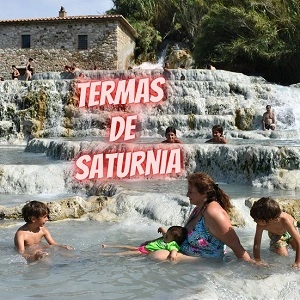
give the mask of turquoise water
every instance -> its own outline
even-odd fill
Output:
[[[1,299],[123,299],[296,299],[299,293],[299,271],[295,271],[290,267],[294,258],[294,252],[287,258],[282,258],[271,254],[267,249],[267,236],[263,239],[261,256],[270,264],[270,268],[260,268],[248,265],[242,262],[238,262],[229,249],[226,262],[218,262],[203,260],[193,264],[187,263],[172,264],[168,262],[157,262],[149,260],[146,256],[127,257],[117,256],[103,256],[104,250],[99,246],[103,243],[112,244],[119,243],[133,245],[138,245],[144,240],[157,237],[157,227],[161,225],[144,217],[132,215],[125,219],[121,218],[112,222],[85,220],[54,222],[48,223],[48,227],[52,234],[58,242],[72,245],[76,249],[68,252],[54,249],[49,252],[49,256],[36,263],[29,265],[14,251],[12,238],[16,230],[23,222],[13,222],[1,221],[0,246],[0,265],[1,269],[0,280]],[[244,247],[251,251],[254,229],[251,225],[237,230]]]
[[[143,255],[130,257],[102,255],[111,252],[107,249],[102,249],[100,244],[126,244],[136,246],[146,240],[158,238],[157,229],[160,225],[178,224],[183,221],[178,203],[188,203],[186,196],[186,180],[125,180],[115,182],[122,191],[122,202],[118,202],[117,194],[110,204],[98,214],[85,216],[78,220],[71,220],[48,222],[47,226],[58,243],[71,245],[76,249],[68,251],[54,247],[48,250],[49,256],[35,263],[29,264],[14,250],[13,239],[15,232],[24,222],[20,220],[0,220],[0,299],[93,299],[247,299],[297,299],[300,293],[299,280],[299,271],[291,268],[296,254],[289,250],[289,257],[278,257],[269,252],[267,235],[263,236],[261,256],[271,266],[267,268],[252,266],[236,260],[230,249],[223,263],[204,259],[195,263],[183,263],[155,262]],[[249,215],[249,209],[244,204],[247,197],[258,197],[270,195],[274,197],[299,198],[299,191],[268,190],[248,185],[226,184],[219,182],[220,187],[226,191],[246,221],[246,226],[236,230],[244,247],[251,253],[255,226]],[[43,169],[49,164],[60,164],[64,162],[46,159],[45,154],[24,153],[24,146],[2,146],[0,154],[5,164],[38,165]],[[0,194],[0,205],[13,206],[22,204],[29,200],[56,201],[67,196],[69,192],[64,193],[24,194]],[[119,203],[117,206],[114,199]]]
[[[0,164],[9,165],[38,165],[57,164],[60,162],[59,161],[48,159],[44,153],[36,153],[24,152],[24,150],[26,146],[24,145],[0,145]]]

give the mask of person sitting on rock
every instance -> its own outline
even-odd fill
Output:
[[[216,66],[215,68],[211,63],[209,63],[206,65],[206,69],[212,70],[216,70]]]
[[[25,74],[25,80],[27,81],[32,79],[32,76],[34,72],[34,62],[33,58],[29,58],[29,59],[26,65]]]
[[[272,129],[270,130],[275,130],[276,127],[275,122],[275,116],[274,112],[271,111],[271,105],[267,105],[266,107],[266,111],[263,115],[262,124],[263,130],[267,130]]]
[[[163,76],[168,79],[171,77],[170,65],[167,61],[164,65],[163,70]]]

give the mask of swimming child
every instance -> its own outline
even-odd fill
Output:
[[[66,245],[58,245],[51,235],[48,229],[44,226],[47,220],[48,222],[49,209],[46,204],[38,201],[29,201],[22,209],[22,214],[24,219],[26,223],[18,229],[15,235],[14,239],[14,243],[17,250],[28,262],[33,262],[38,260],[48,255],[48,253],[44,250],[50,247],[42,244],[41,243],[42,238],[45,238],[49,245],[57,245],[61,247],[65,248],[69,250],[74,249],[70,246]]]
[[[139,247],[124,245],[110,245],[102,244],[102,248],[118,248],[130,250],[124,252],[118,253],[114,253],[114,255],[120,255],[143,254],[148,254],[155,251],[160,250],[168,250],[170,253],[168,258],[172,260],[176,260],[176,257],[181,245],[185,239],[187,235],[187,230],[185,227],[177,226],[173,226],[166,230],[165,228],[161,227],[158,228],[158,233],[162,233],[162,237],[154,240],[145,242]]]
[[[227,141],[223,135],[223,127],[220,125],[214,125],[212,128],[212,135],[213,137],[205,142],[206,143],[215,143],[226,144],[227,142]]]
[[[167,127],[165,133],[166,140],[165,140],[161,143],[181,143],[181,141],[177,138],[176,134],[176,130],[175,128],[170,126],[171,127]]]
[[[282,212],[278,203],[270,197],[263,197],[254,203],[250,211],[251,216],[257,224],[254,240],[253,251],[254,258],[258,263],[262,263],[260,256],[260,249],[262,234],[265,229],[268,233],[270,240],[270,250],[279,255],[286,256],[288,255],[287,246],[291,245],[292,249],[296,251],[295,261],[292,266],[295,267],[300,267],[300,237],[297,228],[297,221],[290,215],[288,213]]]

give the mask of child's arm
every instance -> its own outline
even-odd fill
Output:
[[[163,236],[167,231],[167,229],[163,227],[159,227],[158,229],[158,233],[161,233]]]
[[[46,240],[49,245],[55,245],[65,248],[69,250],[70,250],[74,249],[70,246],[68,245],[62,245],[57,243],[52,237],[48,229],[44,226],[43,228],[44,232],[44,236]]]
[[[17,250],[20,254],[23,254],[25,250],[25,245],[24,234],[20,231],[18,230],[15,235],[14,239],[14,243]]]
[[[257,225],[254,239],[253,252],[254,260],[258,263],[262,263],[262,261],[260,257],[260,249],[261,241],[263,230],[263,228],[261,226]]]
[[[48,229],[44,226],[43,229],[44,233],[44,237],[49,245],[57,245],[57,243],[52,237]]]
[[[158,238],[151,240],[143,242],[141,245],[142,246],[146,245],[157,240],[161,238],[160,236],[159,238]],[[163,227],[159,227],[158,230],[159,233],[162,233],[163,236],[167,231],[168,230]]]
[[[225,137],[224,136],[220,136],[219,142],[223,144],[227,144],[228,143]]]
[[[169,256],[167,257],[171,259],[169,260],[175,261],[177,257],[178,251],[174,249],[172,251],[171,249]]]

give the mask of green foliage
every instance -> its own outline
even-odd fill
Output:
[[[135,55],[138,62],[147,60],[152,61],[157,59],[156,54],[160,44],[165,39],[172,40],[187,44],[190,48],[194,48],[194,39],[203,15],[207,12],[204,0],[118,0],[113,0],[114,8],[107,13],[112,14],[120,14],[124,16],[136,30],[138,34],[137,41],[137,47]]]
[[[171,25],[172,25],[169,32],[172,33],[172,37],[179,35],[182,40],[192,48],[194,47],[194,41],[197,33],[200,27],[201,22],[203,17],[208,11],[208,6],[206,5],[206,1],[202,0],[175,0],[172,1],[174,8],[174,12],[173,19]]]
[[[262,1],[252,0],[113,0],[114,8],[107,13],[114,14],[120,14],[127,18],[136,30],[138,34],[136,52],[136,58],[138,62],[155,60],[161,42],[166,39],[175,43],[183,44],[194,52],[194,58],[197,67],[201,67],[208,61],[212,61],[218,68],[247,73],[261,73],[267,80],[285,83],[300,82],[300,6],[299,0],[266,0]]]
[[[284,48],[284,43],[278,39],[278,31],[272,22],[265,16],[259,14],[253,10],[247,11],[243,8],[231,7],[227,8],[222,5],[217,4],[212,6],[211,10],[203,19],[202,27],[196,43],[196,50],[195,57],[196,61],[201,61],[201,57],[212,60],[216,62],[221,62],[232,63],[241,59],[250,61],[254,61],[259,57],[265,59],[276,59],[278,55]]]
[[[148,61],[152,62],[156,61],[157,57],[156,56],[156,48],[157,50],[159,44],[162,40],[160,33],[153,27],[142,21],[137,21],[139,22],[132,22],[132,24],[135,29],[138,33],[138,38],[136,44],[135,52],[136,62],[140,63],[144,61]]]
[[[262,3],[258,3],[253,1],[246,1],[234,3],[234,1],[221,1],[212,5],[210,10],[203,20],[196,42],[194,57],[197,65],[201,65],[206,61],[210,60],[224,69],[235,71],[241,71],[247,73],[261,73],[266,79],[283,83],[297,82],[300,80],[299,41],[300,37],[299,26],[300,22],[299,17],[299,7],[296,8],[296,1],[269,0]]]

